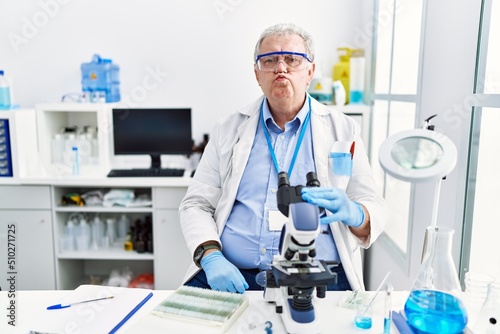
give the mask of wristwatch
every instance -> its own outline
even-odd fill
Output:
[[[201,268],[201,264],[200,263],[203,256],[207,250],[211,249],[215,249],[220,250],[220,247],[216,244],[204,244],[206,245],[201,245],[197,247],[194,253],[193,258],[195,264],[200,268]]]

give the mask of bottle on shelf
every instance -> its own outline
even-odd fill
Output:
[[[73,151],[73,147],[77,147],[76,132],[76,130],[71,131],[71,130],[66,129],[64,133],[64,164],[69,167],[72,167],[73,159],[74,161]]]
[[[71,214],[73,215],[70,215],[66,224],[64,227],[64,234],[61,240],[61,251],[64,252],[71,252],[75,250],[76,250],[76,238],[78,234],[78,230],[77,232],[78,227],[76,223],[78,223],[79,222],[74,219],[76,218],[75,214]]]
[[[321,70],[317,69],[308,88],[308,92],[313,98],[322,103],[327,104],[331,104],[333,100],[333,89],[332,78],[329,76],[323,76]]]
[[[342,81],[338,80],[334,82],[333,83],[334,99],[335,105],[342,106],[346,104],[346,92],[344,87],[342,83]]]
[[[146,246],[146,251],[149,253],[153,253],[153,242],[152,233],[149,233],[147,237]]]
[[[106,221],[106,238],[108,247],[113,247],[116,240],[116,219],[114,218],[107,218]]]
[[[4,74],[4,70],[0,70],[0,110],[7,110],[11,108],[11,94],[10,87],[9,83]]]
[[[72,167],[72,174],[76,176],[80,174],[79,161],[79,155],[78,146],[73,146],[72,149],[72,163],[71,161]]]
[[[88,138],[87,133],[83,132],[82,132],[78,134],[77,145],[79,153],[79,161],[81,165],[86,165],[90,164],[92,153],[92,146],[91,142]]]
[[[130,220],[125,214],[121,214],[120,218],[118,222],[118,240],[121,240],[119,241],[124,242],[126,238],[128,232],[130,228]]]
[[[61,133],[57,133],[53,135],[52,144],[52,163],[60,164],[64,163],[64,159],[65,141],[63,136]]]
[[[365,62],[364,53],[362,49],[351,50],[352,52],[350,59],[350,87],[349,104],[364,104],[365,76]]]
[[[65,227],[63,240],[61,250],[64,251],[70,251],[70,252],[75,250],[76,234],[76,227],[72,218],[70,217],[67,222]]]
[[[85,134],[86,132],[86,137],[89,142],[90,142],[91,148],[91,152],[90,159],[89,163],[93,165],[98,165],[99,163],[99,149],[97,135],[97,127],[89,126],[85,126],[84,129]]]
[[[93,163],[97,165],[98,163],[99,165],[99,143],[97,137],[97,133],[94,133],[92,136],[91,140],[92,146],[92,153]]]
[[[338,53],[339,57],[339,62],[334,65],[333,70],[333,82],[337,81],[341,81],[345,91],[346,96],[345,101],[346,104],[349,103],[350,91],[350,60],[352,49],[345,47],[337,48]]]
[[[87,221],[83,215],[81,215],[79,224],[77,230],[77,235],[76,239],[77,243],[77,250],[80,251],[86,251],[88,250],[90,246],[91,238],[90,227]]]
[[[130,231],[127,235],[124,243],[124,247],[125,251],[132,251],[134,248],[132,238],[132,231]]]
[[[132,234],[133,250],[137,251],[137,246],[139,239],[140,235],[142,232],[142,224],[143,224],[141,219],[136,219],[132,230],[133,233]]]
[[[143,234],[146,248],[146,252],[153,253],[153,246],[152,227],[153,225],[151,216],[146,216],[145,219],[145,230]]]
[[[53,162],[59,162],[59,151],[61,151],[63,163],[67,166],[73,168],[75,161],[75,153],[73,148],[76,147],[78,152],[78,160],[79,166],[85,166],[93,164],[98,164],[98,152],[99,150],[97,141],[94,128],[87,126],[80,130],[75,126],[69,126],[64,128],[63,134],[55,133],[52,142],[52,146]],[[62,150],[58,149],[62,146]]]
[[[139,235],[136,244],[136,249],[137,253],[142,253],[146,252],[146,244],[144,240],[143,239],[142,235]]]
[[[91,248],[95,250],[100,248],[103,247],[103,240],[104,236],[105,228],[104,222],[100,219],[99,215],[96,215],[93,221],[91,226],[92,234],[92,246]]]

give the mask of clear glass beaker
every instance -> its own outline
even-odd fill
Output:
[[[460,333],[466,327],[468,319],[466,309],[460,298],[462,291],[451,253],[454,230],[450,228],[437,226],[426,228],[426,249],[421,267],[405,305],[405,312],[408,324],[419,332],[428,333],[445,334]]]
[[[492,282],[488,284],[488,289],[487,296],[483,304],[473,328],[474,333],[489,334],[500,334],[500,283]]]

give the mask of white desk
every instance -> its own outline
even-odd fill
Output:
[[[338,301],[345,292],[328,292],[325,299],[316,299],[315,304],[316,315],[321,323],[324,333],[340,333],[345,334],[354,333],[379,334],[383,332],[383,293],[379,294],[374,303],[373,324],[372,328],[368,330],[356,329],[353,323],[354,317],[354,310],[338,307]],[[120,329],[119,333],[145,334],[164,333],[180,333],[184,334],[195,333],[221,333],[217,328],[207,327],[161,318],[150,314],[153,308],[166,298],[172,292],[165,290],[155,290],[152,298]],[[0,333],[6,334],[13,333],[27,333],[27,326],[31,318],[42,312],[49,305],[56,304],[69,291],[17,291],[17,307],[16,318],[17,328],[13,328],[7,324],[6,309],[9,300],[6,291],[1,291],[0,296],[0,305],[1,313]],[[246,292],[250,300],[250,305],[230,329],[229,333],[265,334],[264,325],[265,321],[271,321],[273,325],[273,334],[279,334],[286,333],[279,314],[275,313],[275,304],[265,302],[261,292],[250,291]],[[395,309],[403,306],[408,293],[398,292],[394,294],[393,303]],[[251,330],[250,324],[259,324],[263,327],[259,330]],[[397,330],[393,324],[391,332],[397,334]]]

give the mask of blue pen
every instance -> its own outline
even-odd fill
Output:
[[[64,304],[58,304],[50,306],[47,307],[47,310],[51,310],[67,308],[73,305],[91,302],[97,301],[114,298],[114,296],[109,296],[105,297],[99,298],[94,299],[77,302],[72,303],[63,305]]]
[[[399,332],[399,333],[404,334],[414,334],[413,330],[411,328],[408,324],[402,312],[392,311],[392,318],[395,325]]]

